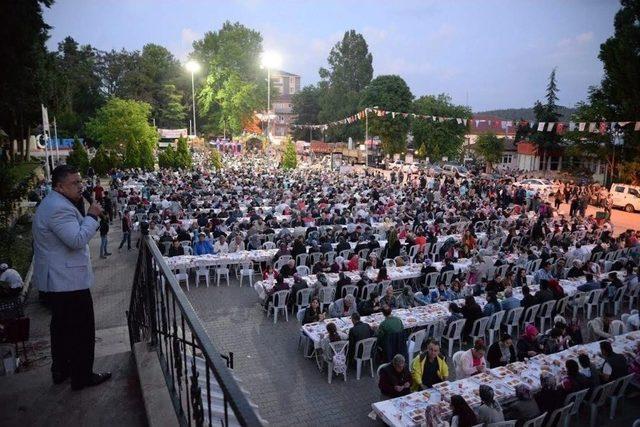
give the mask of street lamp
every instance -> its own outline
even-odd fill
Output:
[[[267,138],[269,138],[270,126],[270,116],[271,104],[270,91],[271,69],[280,67],[282,60],[280,54],[274,51],[264,51],[261,56],[261,67],[267,69],[267,90],[268,88],[267,95]]]
[[[192,92],[192,98],[193,120],[193,136],[197,135],[196,128],[196,122],[195,99],[194,78],[194,74],[200,70],[200,64],[192,60],[185,64],[186,69],[191,72]]]

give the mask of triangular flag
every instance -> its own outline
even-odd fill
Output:
[[[467,126],[467,119],[463,119],[463,122],[464,126]]]
[[[589,124],[589,132],[592,133],[596,132],[596,123],[592,122],[590,123]]]
[[[532,120],[529,124],[529,126],[532,130],[533,129],[536,127],[536,123],[533,121]]]
[[[392,112],[391,114],[393,119],[395,119],[397,113],[396,112]]]
[[[408,117],[409,113],[402,113],[402,115],[404,118]]]
[[[635,124],[634,131],[640,131],[640,121],[637,121]]]
[[[562,134],[564,130],[564,123],[560,122],[559,122],[556,127],[556,133],[558,134]]]
[[[478,127],[480,122],[480,120],[475,120],[475,126]]]
[[[541,132],[543,131],[545,126],[545,122],[541,122],[538,124],[537,131]]]
[[[461,124],[462,123],[462,119],[460,118],[456,118],[456,120],[457,124]]]
[[[623,127],[630,123],[631,122],[625,121],[623,122],[618,122],[619,126],[622,127]]]
[[[586,124],[585,122],[580,122],[579,125],[579,131],[582,132],[585,130]]]
[[[574,131],[575,129],[575,123],[573,122],[569,122],[569,131]]]
[[[602,136],[606,131],[607,129],[607,123],[605,122],[600,122],[599,127],[599,131]]]
[[[552,131],[553,128],[555,124],[555,122],[549,122],[547,125],[547,130],[548,132]]]

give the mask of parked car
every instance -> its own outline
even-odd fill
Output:
[[[453,176],[457,175],[463,178],[466,178],[470,176],[470,172],[466,167],[462,165],[452,164],[445,164],[441,166],[442,170],[442,173],[446,175]]]
[[[550,181],[546,179],[525,179],[514,183],[513,185],[517,186],[521,186],[527,189],[535,190],[540,193],[550,193],[555,191],[556,186]]]
[[[610,188],[609,194],[611,194],[613,201],[613,206],[622,208],[627,212],[631,212],[640,211],[640,186],[634,186],[625,184],[613,183]]]
[[[410,163],[405,163],[405,162],[401,160],[397,160],[389,164],[389,169],[397,172],[401,171],[406,174],[418,173],[418,168],[416,164]]]

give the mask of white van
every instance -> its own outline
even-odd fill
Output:
[[[623,184],[613,183],[609,191],[612,196],[614,207],[622,207],[625,211],[630,212],[640,211],[640,186],[634,186]]]
[[[443,165],[442,166],[442,173],[446,175],[453,176],[457,174],[461,177],[466,179],[469,175],[469,171],[465,166],[452,164],[445,164]]]

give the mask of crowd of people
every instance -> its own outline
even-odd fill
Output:
[[[387,397],[398,397],[451,378],[463,378],[543,353],[549,355],[583,342],[584,321],[591,321],[588,333],[598,339],[610,337],[611,313],[582,320],[557,313],[549,330],[539,331],[535,324],[527,324],[521,336],[511,336],[503,330],[498,340],[490,346],[469,336],[475,320],[497,313],[562,299],[566,295],[561,280],[580,280],[579,292],[603,288],[605,301],[614,301],[618,289],[624,288],[624,298],[638,293],[638,233],[631,229],[614,236],[612,223],[584,214],[588,202],[604,203],[589,187],[563,183],[548,197],[514,185],[512,179],[416,174],[390,181],[384,173],[368,171],[341,173],[307,165],[292,171],[277,170],[266,157],[225,159],[226,167],[218,174],[200,166],[193,171],[114,172],[108,191],[98,184],[88,191],[105,207],[100,218],[101,259],[109,256],[107,235],[113,220],[121,221],[123,236],[118,249],[131,249],[132,234],[140,229],[154,237],[164,256],[222,254],[263,249],[268,241],[278,250],[270,262],[253,263],[265,281],[273,282],[263,301],[267,310],[275,292],[289,290],[288,306],[298,305],[298,292],[313,288],[302,314],[302,324],[326,321],[326,333],[319,347],[329,362],[335,362],[329,347],[332,342],[349,341],[346,366],[354,362],[356,342],[376,336],[380,361],[389,363],[380,370],[379,390]],[[480,387],[481,406],[474,412],[460,396],[451,399],[452,425],[465,426],[516,418],[524,419],[549,410],[563,401],[561,395],[618,378],[638,362],[614,353],[606,340],[600,344],[605,365],[597,368],[584,360],[566,365],[567,378],[556,384],[552,378],[542,378],[543,391],[519,388],[515,404],[502,409],[489,386]],[[462,337],[470,348],[461,355],[452,374],[437,339],[425,339],[417,355],[409,361],[406,349],[400,351],[392,342],[397,335],[406,338],[405,327],[393,310],[447,301],[450,307],[444,330],[456,320],[465,319]],[[388,269],[415,265],[419,274],[406,280],[393,280]],[[378,327],[372,327],[360,318],[379,312],[385,317]],[[323,288],[335,288],[333,302],[326,308],[320,298]],[[348,331],[340,330],[330,318],[349,317],[353,325]],[[570,215],[558,214],[559,203],[571,203]],[[337,282],[331,283],[326,277],[337,272]],[[309,274],[315,276],[312,285],[303,277]],[[606,262],[607,254],[622,254]],[[459,263],[470,260],[468,267],[460,268]],[[354,284],[356,292],[342,292]],[[514,297],[515,288],[524,296]]]

